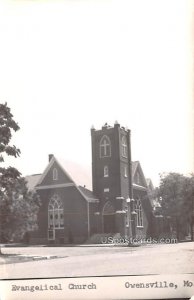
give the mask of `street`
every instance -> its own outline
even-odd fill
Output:
[[[5,254],[14,254],[46,256],[57,256],[57,258],[25,262],[0,265],[0,279],[29,278],[41,278],[90,276],[126,275],[171,274],[175,274],[194,273],[194,242],[186,242],[188,243],[170,244],[144,245],[139,247],[107,246],[105,245],[101,246],[95,245],[88,246],[82,245],[74,247],[21,247],[14,248],[3,247],[1,251]]]

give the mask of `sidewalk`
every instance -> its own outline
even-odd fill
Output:
[[[5,263],[5,259],[0,255],[0,264],[4,264]]]
[[[128,247],[59,247],[51,248],[47,247],[21,248],[5,248],[2,250],[7,250],[9,254],[15,254],[18,250],[18,254],[38,256],[63,256],[63,258],[55,259],[47,259],[17,263],[5,264],[0,266],[0,278],[33,278],[37,276],[40,278],[47,277],[64,277],[97,276],[132,275],[161,274],[184,274],[193,273],[194,269],[194,242],[192,243],[184,243],[169,245],[152,245],[134,248]]]

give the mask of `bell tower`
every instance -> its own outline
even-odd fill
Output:
[[[130,208],[127,203],[127,199],[132,199],[132,178],[131,155],[131,151],[130,130],[120,126],[116,121],[113,127],[110,126],[106,123],[99,131],[94,128],[91,129],[92,149],[92,169],[93,191],[96,196],[100,199],[99,210],[102,220],[102,232],[120,232],[125,235],[126,231],[126,223],[129,222],[129,212]],[[128,217],[125,215],[128,214]]]

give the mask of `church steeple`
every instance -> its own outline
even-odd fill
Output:
[[[115,213],[123,210],[123,200],[130,198],[132,193],[131,174],[131,158],[130,135],[130,130],[120,127],[120,123],[116,122],[113,127],[109,126],[107,123],[99,130],[91,129],[92,143],[92,170],[93,190],[94,192],[100,200],[100,210],[103,211],[105,206],[108,202],[114,209]]]

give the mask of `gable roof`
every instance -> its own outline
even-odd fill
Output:
[[[148,187],[151,191],[154,190],[154,186],[151,179],[150,178],[146,178],[147,185]]]
[[[26,183],[27,181],[27,186],[29,190],[33,190],[37,184],[40,179],[42,175],[43,174],[33,174],[35,175],[30,175],[25,177]]]
[[[88,170],[82,168],[80,165],[67,161],[68,162],[62,161],[63,164],[59,163],[57,159],[53,156],[52,157],[50,161],[42,174],[35,174],[30,176],[26,176],[25,178],[27,182],[27,185],[30,190],[32,190],[36,187],[38,188],[42,183],[47,174],[54,164],[56,162],[57,164],[61,169],[67,177],[71,183],[71,186],[75,186],[77,189],[88,202],[95,202],[99,201],[97,198],[90,189],[86,188],[85,185],[87,185],[87,187],[91,187],[91,177]],[[143,172],[139,161],[136,161],[132,162],[132,169],[133,187],[137,189],[147,189],[148,185],[147,183]],[[139,172],[143,183],[143,185],[139,185],[134,182],[134,179],[137,171]],[[148,183],[150,180],[149,178]]]
[[[73,161],[67,160],[62,159],[64,158],[60,158],[60,162],[66,171],[71,177],[78,186],[85,186],[88,190],[92,190],[92,173],[91,166],[83,165],[80,164]]]
[[[138,161],[132,161],[132,177],[133,179],[136,172],[137,168],[137,167],[139,163]]]
[[[142,186],[142,185],[139,185],[134,182],[136,172],[139,171],[139,172],[141,176],[142,182],[143,180],[143,187],[146,188],[147,188],[147,183],[142,169],[139,161],[135,161],[133,162],[132,163],[132,174],[133,186],[139,187]]]
[[[61,169],[70,181],[71,182],[71,186],[75,186],[76,190],[77,189],[87,202],[99,202],[99,201],[95,195],[90,190],[78,185],[72,178],[69,174],[64,168],[53,155],[52,157],[44,171],[43,174],[37,174],[25,177],[27,182],[27,186],[28,186],[30,190],[37,188],[37,189],[44,188],[44,185],[41,187],[42,182],[43,184],[44,178],[45,178],[52,167],[54,163],[58,163],[57,164]],[[57,185],[60,186],[60,184]],[[52,184],[51,187],[52,189]]]
[[[99,202],[99,201],[96,197],[92,192],[92,191],[89,190],[84,187],[80,186],[78,186],[79,191],[83,194],[86,199],[87,197],[87,201],[90,202]]]
[[[57,160],[54,156],[55,155],[53,155],[47,166],[44,171],[37,183],[37,185],[41,185],[44,179],[52,167],[55,162],[57,163],[57,164],[62,170],[66,176],[69,180],[71,182],[74,184],[75,184],[74,180],[71,177],[66,171],[63,167]]]

